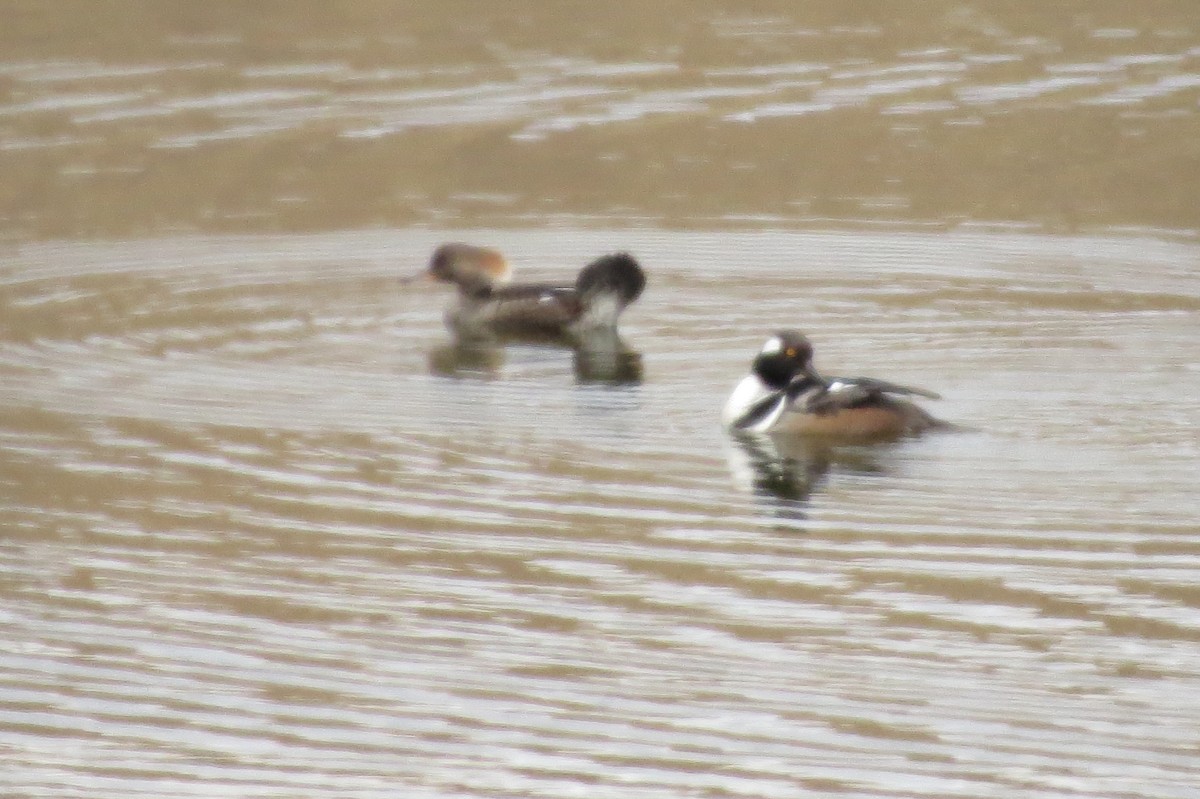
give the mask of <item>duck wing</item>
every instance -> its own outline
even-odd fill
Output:
[[[931,399],[940,399],[940,395],[924,389],[905,386],[873,378],[830,378],[821,391],[812,393],[805,402],[805,410],[818,414],[834,413],[840,410],[857,407],[867,402],[878,399],[887,394],[906,396],[919,396]]]
[[[498,330],[531,330],[560,331],[577,317],[581,310],[581,304],[575,288],[540,284],[522,284],[491,289],[486,298],[490,311],[487,315],[487,321]]]
[[[830,380],[831,385],[842,383],[851,385],[858,389],[880,393],[925,397],[929,399],[941,399],[940,395],[934,392],[920,388],[905,386],[878,379],[858,377],[859,378],[834,378]]]

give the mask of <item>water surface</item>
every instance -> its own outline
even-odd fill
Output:
[[[17,797],[305,796],[312,797],[1194,797],[1200,742],[1199,282],[1200,42],[1193,2],[1007,5],[994,11],[935,1],[916,14],[867,5],[729,7],[711,2],[563,10],[554,4],[324,2],[263,8],[257,4],[0,2],[0,632],[0,793]],[[647,266],[650,287],[622,325],[628,357],[611,361],[540,343],[461,351],[441,325],[445,291],[399,285],[445,239],[501,247],[527,280],[566,280],[595,255],[626,248]],[[867,449],[744,444],[718,429],[718,409],[769,332],[785,326],[809,333],[823,373],[874,376],[940,391],[930,410],[966,430]]]
[[[8,640],[0,696],[7,785],[25,795],[170,794],[447,795],[689,795],[790,796],[803,789],[850,795],[1187,796],[1195,781],[1198,611],[1194,336],[1199,302],[1192,243],[1009,234],[548,232],[462,230],[242,239],[193,237],[85,247],[27,246],[4,270],[4,586]],[[404,293],[393,279],[447,236],[502,245],[531,279],[559,276],[617,240],[651,270],[651,289],[627,317],[625,341],[644,358],[641,383],[581,380],[568,350],[522,344],[447,371],[434,356],[447,345],[436,290]],[[978,429],[887,446],[778,456],[737,446],[715,426],[720,403],[759,345],[762,331],[786,325],[810,330],[824,371],[875,374],[940,390],[939,415]]]
[[[0,45],[0,222],[26,236],[138,236],[166,229],[252,232],[329,230],[341,227],[540,225],[556,217],[608,226],[635,221],[698,228],[747,219],[787,225],[873,220],[955,224],[969,220],[1018,222],[1065,234],[1114,227],[1200,229],[1196,198],[1200,163],[1200,32],[1192,0],[1155,3],[1153,10],[1100,0],[1074,10],[1025,2],[985,11],[953,2],[929,2],[917,13],[871,4],[832,8],[768,2],[752,10],[708,2],[642,9],[603,7],[575,15],[527,1],[492,8],[452,1],[427,9],[361,0],[313,4],[271,11],[206,8],[169,0],[154,4],[10,3]],[[137,24],[125,24],[117,8],[136,8]]]

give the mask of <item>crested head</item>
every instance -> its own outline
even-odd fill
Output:
[[[644,289],[646,282],[645,274],[635,258],[626,253],[616,253],[599,257],[582,269],[576,279],[576,289],[580,296],[586,299],[603,295],[615,296],[620,307],[624,307],[637,299]]]
[[[784,329],[767,339],[753,363],[752,370],[767,386],[776,389],[784,389],[794,377],[802,372],[812,371],[813,348],[807,338],[797,331]]]
[[[447,243],[439,246],[430,258],[428,273],[438,280],[456,284],[463,292],[475,292],[508,282],[511,277],[511,268],[501,253],[496,250],[463,243]]]

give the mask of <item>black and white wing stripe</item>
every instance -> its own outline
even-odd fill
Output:
[[[772,427],[788,406],[789,402],[785,390],[776,390],[749,406],[731,425],[735,429],[756,432],[764,432]]]
[[[940,395],[923,389],[904,386],[872,378],[831,378],[822,391],[811,395],[806,402],[806,410],[811,413],[822,414],[834,413],[840,410],[856,407],[870,400],[876,399],[885,394],[909,396],[920,396],[932,399],[940,399]]]
[[[761,432],[771,429],[779,420],[782,415],[791,410],[806,411],[811,398],[824,392],[826,388],[824,383],[810,375],[804,374],[795,378],[783,389],[771,390],[761,398],[750,404],[734,423],[733,428]]]

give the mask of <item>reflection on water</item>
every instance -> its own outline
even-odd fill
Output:
[[[540,336],[505,334],[500,336],[452,334],[450,340],[436,346],[429,351],[429,368],[432,373],[448,377],[474,377],[497,378],[503,375],[506,349],[514,348],[544,352],[552,355],[558,353],[568,354],[576,381],[581,384],[627,385],[641,383],[643,375],[642,354],[629,347],[619,335],[611,331],[599,330],[582,335]]]
[[[889,447],[895,445],[848,446],[794,436],[779,436],[742,432],[730,435],[733,446],[727,449],[732,477],[739,487],[762,498],[774,514],[789,521],[801,521],[806,518],[805,510],[813,494],[820,490],[833,470],[844,473],[883,476],[889,473],[885,459]]]
[[[806,451],[787,457],[780,456],[769,437],[753,434],[732,435],[734,445],[728,449],[730,469],[735,482],[745,490],[763,498],[778,518],[801,523],[805,518],[809,498],[823,483],[832,465],[831,452],[827,450]]]
[[[449,342],[438,345],[429,351],[429,366],[431,373],[448,377],[483,377],[490,378],[499,376],[504,365],[504,347],[487,341],[463,340],[456,337]]]
[[[632,349],[618,336],[601,335],[573,348],[573,365],[576,378],[582,383],[601,383],[613,385],[637,384],[643,382],[643,362],[641,353]]]

